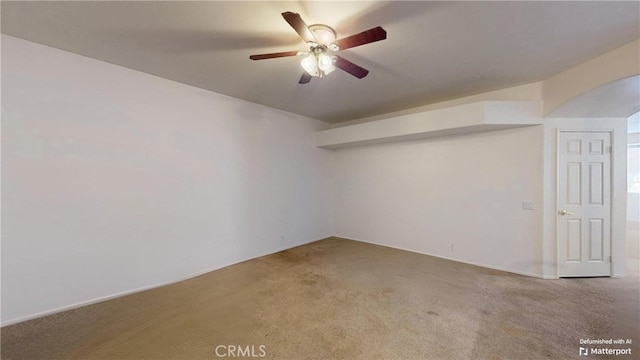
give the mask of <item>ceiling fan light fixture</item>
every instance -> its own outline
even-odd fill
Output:
[[[327,73],[335,69],[333,63],[333,58],[325,53],[322,53],[317,56],[317,60],[318,68],[322,71],[326,73]]]
[[[334,29],[326,25],[322,24],[314,24],[307,27],[309,28],[318,43],[324,45],[328,47],[334,42],[336,41],[336,33]]]
[[[312,76],[321,77],[335,70],[335,57],[329,55],[324,51],[318,48],[313,51],[307,56],[302,59],[301,64],[303,68],[308,74]]]
[[[349,36],[337,40],[335,29],[323,24],[316,24],[307,26],[299,14],[288,11],[282,13],[283,18],[309,47],[309,51],[289,51],[252,55],[248,56],[252,60],[259,60],[293,56],[302,56],[301,65],[305,71],[299,80],[299,84],[306,84],[314,77],[322,77],[338,68],[360,79],[366,77],[369,71],[339,56],[332,54],[338,51],[355,47],[386,39],[387,35],[386,31],[380,26]]]
[[[314,53],[310,53],[308,56],[304,57],[301,61],[301,65],[302,67],[309,75],[314,76],[319,76],[318,62]]]

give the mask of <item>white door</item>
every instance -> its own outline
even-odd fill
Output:
[[[609,132],[559,132],[558,155],[558,201],[557,216],[559,273],[560,277],[611,276],[610,220],[611,216],[611,136]]]

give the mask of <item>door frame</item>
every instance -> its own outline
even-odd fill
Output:
[[[555,276],[558,280],[560,276],[559,270],[560,266],[560,240],[558,214],[560,210],[559,202],[560,188],[560,158],[561,154],[560,139],[560,134],[569,132],[592,133],[609,133],[611,148],[610,154],[609,195],[610,200],[609,215],[610,226],[609,227],[609,252],[611,260],[609,263],[609,277],[614,277],[614,261],[618,261],[618,256],[614,256],[614,242],[619,241],[614,236],[614,206],[618,206],[615,202],[614,192],[615,182],[615,170],[614,166],[618,166],[618,162],[616,161],[615,130],[610,128],[595,129],[593,128],[586,129],[582,128],[561,128],[556,128],[555,160],[556,164],[555,171],[555,203],[554,207],[555,225],[556,259],[556,267]]]

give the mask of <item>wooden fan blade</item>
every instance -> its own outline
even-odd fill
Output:
[[[305,71],[302,75],[299,81],[299,84],[304,84],[309,83],[312,77],[312,76]]]
[[[275,58],[292,56],[296,56],[298,53],[298,51],[288,51],[284,52],[270,53],[266,54],[252,55],[250,57],[251,60],[259,60]]]
[[[337,40],[334,43],[342,50],[366,44],[386,39],[386,31],[382,27],[378,26],[378,27],[373,28],[354,35],[349,36],[345,38]]]
[[[305,42],[317,42],[313,34],[309,29],[305,22],[302,19],[299,14],[291,12],[286,12],[282,13],[283,17]]]
[[[335,66],[348,73],[360,79],[364,78],[369,72],[369,71],[343,58],[338,56],[336,56]]]

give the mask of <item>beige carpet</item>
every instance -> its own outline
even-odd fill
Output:
[[[202,359],[233,358],[228,350],[239,345],[244,358],[284,359],[556,359],[579,358],[580,339],[601,339],[632,338],[634,344],[608,347],[631,348],[633,356],[618,356],[617,359],[639,359],[640,292],[637,275],[619,278],[543,280],[505,273],[384,247],[336,238],[328,238],[314,243],[228,267],[187,281],[3,328],[1,346],[2,359]]]

